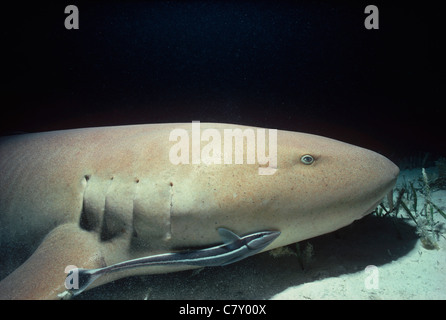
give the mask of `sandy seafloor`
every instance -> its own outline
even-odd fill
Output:
[[[378,217],[370,215],[346,227],[335,232],[304,241],[300,244],[300,248],[307,248],[309,242],[313,249],[313,256],[302,264],[295,254],[291,254],[274,257],[267,252],[225,267],[208,268],[161,275],[140,276],[124,279],[84,292],[76,299],[142,299],[154,300],[161,299],[285,299],[446,299],[446,220],[437,213],[434,217],[438,222],[437,226],[442,232],[438,239],[439,249],[427,250],[422,245],[413,222],[401,208],[398,217]],[[402,171],[398,180],[397,186],[422,176],[421,168]],[[431,193],[432,201],[445,212],[446,206],[446,190],[439,190]],[[418,198],[419,207],[424,202],[421,193]],[[436,168],[428,168],[428,173],[435,174]],[[370,269],[365,270],[367,266],[375,266]]]

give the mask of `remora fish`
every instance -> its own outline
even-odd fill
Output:
[[[71,280],[75,272],[77,279],[77,288],[73,288],[58,296],[64,298],[77,295],[84,291],[91,283],[104,274],[125,270],[157,265],[184,265],[205,267],[214,266],[224,266],[239,261],[257,253],[266,247],[281,234],[277,231],[262,231],[247,235],[241,238],[229,230],[220,227],[218,231],[222,239],[226,243],[209,248],[197,250],[162,254],[129,260],[105,267],[96,269],[73,269],[67,277],[66,282]],[[72,287],[69,282],[65,287]]]
[[[259,175],[259,164],[173,164],[168,157],[174,143],[168,139],[173,129],[183,129],[192,137],[191,123],[90,128],[40,133],[6,137],[0,140],[0,243],[2,250],[1,269],[5,277],[0,283],[0,299],[50,299],[65,291],[66,266],[73,265],[88,269],[101,268],[125,261],[175,251],[179,248],[207,247],[219,242],[217,228],[223,227],[241,235],[248,235],[261,230],[276,230],[282,233],[263,251],[286,245],[336,230],[370,213],[393,186],[399,172],[398,167],[386,158],[372,151],[324,137],[297,132],[277,131],[277,162],[275,174]],[[133,274],[162,273],[194,268],[186,265],[176,266],[163,265],[107,274],[96,280],[91,287]],[[257,128],[225,124],[201,123],[201,129],[212,129],[222,132],[226,129],[257,130]]]

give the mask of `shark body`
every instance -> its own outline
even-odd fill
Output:
[[[286,245],[336,230],[370,213],[395,184],[399,170],[390,160],[372,151],[328,138],[297,132],[277,131],[277,161],[274,174],[259,175],[259,164],[173,164],[169,156],[173,143],[169,138],[171,131],[178,128],[191,133],[191,124],[176,123],[78,129],[3,137],[0,142],[0,242],[3,257],[0,263],[4,278],[0,283],[0,299],[52,299],[65,290],[65,268],[70,265],[86,269],[97,269],[134,259],[198,247],[210,247],[219,243],[218,228],[226,228],[241,236],[264,230],[279,231],[280,235],[262,251]],[[137,274],[170,272],[197,267],[189,265],[155,265],[145,268],[139,268],[106,274],[94,282],[91,287],[123,277]],[[236,129],[246,130],[252,127],[204,122],[200,128],[217,130]]]

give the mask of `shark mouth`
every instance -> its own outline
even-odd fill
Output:
[[[364,212],[357,220],[358,220],[364,217],[373,212],[378,205],[382,202],[382,197],[380,200],[376,201],[373,205],[369,207],[369,209]]]
[[[369,209],[364,212],[359,219],[373,212],[377,206],[381,203],[384,198],[385,197],[382,197],[371,206],[370,205]],[[386,195],[387,198],[389,203],[390,211],[394,210],[393,209],[393,187]]]

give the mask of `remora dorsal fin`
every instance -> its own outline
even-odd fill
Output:
[[[222,228],[218,228],[218,232],[224,243],[228,244],[240,240],[240,237],[236,234],[229,230],[225,228],[221,227]]]

